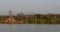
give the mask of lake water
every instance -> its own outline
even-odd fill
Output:
[[[38,25],[34,24],[15,24],[11,25],[7,24],[0,24],[0,32],[60,32],[60,25],[40,25],[36,24]]]

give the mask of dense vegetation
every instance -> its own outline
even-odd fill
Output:
[[[46,15],[36,14],[34,15],[28,15],[20,16],[22,15],[18,16],[13,16],[15,19],[17,24],[60,24],[60,15],[53,15],[55,14]],[[0,16],[0,23],[6,24],[5,23],[5,22],[8,18],[10,16]]]

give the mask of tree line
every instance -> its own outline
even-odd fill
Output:
[[[60,24],[60,15],[54,14],[49,14],[47,15],[43,14],[45,15],[39,14],[35,14],[33,15],[25,15],[13,16],[16,21],[17,24]],[[10,17],[8,16],[0,16],[0,23],[5,24],[5,21]]]

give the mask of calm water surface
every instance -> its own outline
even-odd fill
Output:
[[[29,24],[15,24],[11,25],[7,24],[0,24],[0,32],[60,32],[60,25],[41,25]]]

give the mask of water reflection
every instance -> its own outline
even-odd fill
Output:
[[[11,25],[5,24],[0,24],[0,32],[60,32],[60,25],[41,25],[29,24],[15,24]]]
[[[8,32],[13,32],[13,25],[11,24],[9,24],[9,29],[10,31]]]

